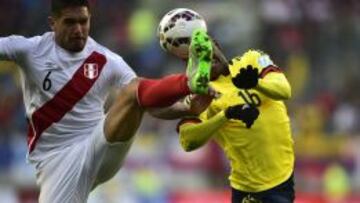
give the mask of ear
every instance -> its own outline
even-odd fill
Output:
[[[55,20],[53,16],[49,16],[48,18],[48,22],[50,27],[53,32],[55,28]]]

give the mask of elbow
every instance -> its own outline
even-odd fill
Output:
[[[292,95],[291,96],[291,92],[290,92],[285,96],[284,100],[287,100],[291,99]]]
[[[291,90],[291,88],[289,84],[287,84],[284,88],[283,86],[281,93],[280,91],[276,97],[275,95],[273,99],[278,100],[287,100],[291,99],[292,95]]]
[[[291,92],[283,92],[279,93],[270,95],[267,96],[276,101],[280,101],[289,100],[291,97]]]
[[[283,100],[289,100],[292,96],[292,92],[291,87],[288,81],[286,79],[286,83],[284,92],[283,96]]]
[[[180,135],[180,143],[184,151],[189,152],[193,151],[199,148],[201,145],[198,143],[197,142],[186,139],[184,135]]]
[[[290,84],[288,84],[286,88],[286,91],[284,91],[283,100],[287,100],[291,99],[292,95]]]
[[[287,91],[283,94],[281,95],[279,99],[282,100],[287,100],[291,99],[292,94],[291,96],[291,90],[290,90],[288,91]]]
[[[198,148],[195,144],[191,143],[187,143],[189,144],[185,144],[183,145],[182,143],[182,147],[185,152],[190,152],[196,150]]]
[[[184,151],[189,152],[193,151],[199,148],[200,146],[196,143],[183,140],[181,140],[181,145]]]

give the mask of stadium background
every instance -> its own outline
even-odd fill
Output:
[[[164,74],[184,71],[184,64],[163,52],[159,47],[156,35],[157,24],[162,16],[172,8],[185,7],[196,10],[207,19],[210,32],[221,44],[229,57],[242,53],[249,48],[261,49],[270,54],[275,62],[284,69],[293,88],[293,98],[287,103],[292,123],[296,152],[296,176],[297,203],[341,202],[345,203],[360,202],[360,66],[360,2],[355,0],[239,0],[233,1],[199,0],[195,1],[151,0],[113,1],[107,0],[95,1],[91,35],[99,42],[123,56],[140,76],[158,77]],[[186,153],[181,150],[175,130],[176,121],[162,121],[146,115],[136,140],[130,152],[124,167],[112,181],[98,188],[91,196],[89,202],[126,203],[209,203],[228,202],[227,162],[218,148],[213,144],[209,144],[197,152]],[[18,82],[18,74],[12,63],[0,62],[0,203],[27,203],[36,202],[37,191],[33,169],[25,163],[26,145],[26,124],[21,92]],[[43,33],[49,29],[46,21],[49,9],[49,0],[0,0],[0,36],[15,34],[30,36]]]

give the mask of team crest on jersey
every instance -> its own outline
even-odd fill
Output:
[[[271,65],[274,65],[273,61],[272,61],[268,55],[265,54],[263,55],[258,58],[258,62],[261,67],[263,68],[267,67]]]
[[[94,79],[97,78],[99,72],[98,69],[98,64],[94,63],[86,63],[84,66],[84,76],[90,79]]]

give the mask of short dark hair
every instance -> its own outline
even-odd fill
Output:
[[[51,13],[52,15],[59,16],[61,13],[63,9],[71,7],[79,7],[83,6],[87,7],[90,11],[90,6],[88,0],[51,0]]]

